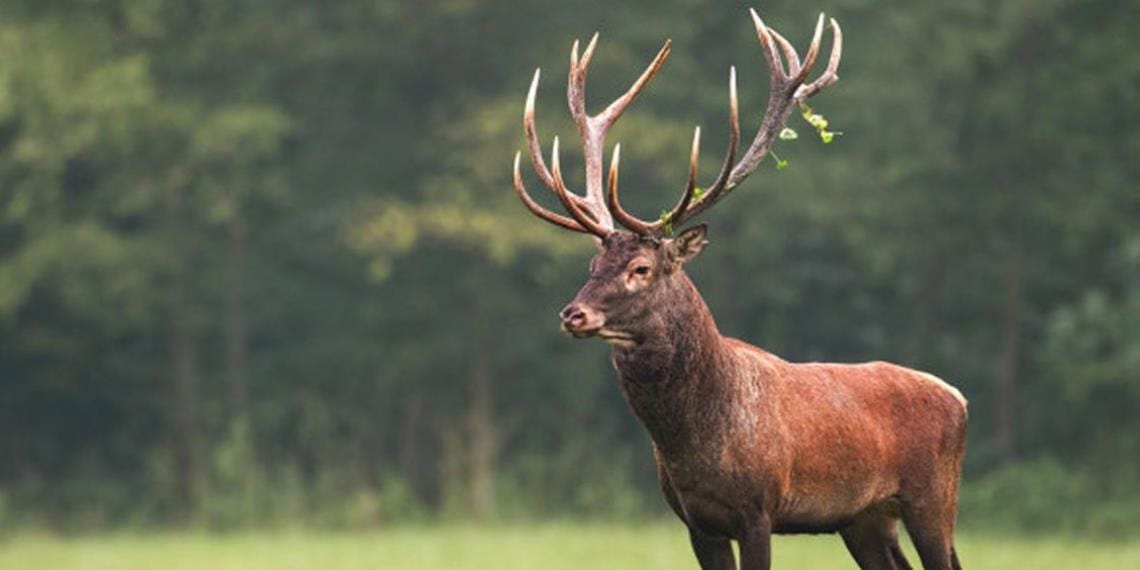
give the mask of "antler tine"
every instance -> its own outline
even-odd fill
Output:
[[[701,128],[699,127],[693,131],[693,147],[689,154],[689,179],[685,183],[685,193],[681,195],[681,199],[674,208],[656,223],[654,229],[659,229],[666,226],[673,227],[675,222],[680,224],[688,217],[689,208],[693,201],[693,196],[697,191],[697,166],[700,160],[701,150]]]
[[[670,54],[671,46],[671,39],[667,39],[655,57],[626,93],[613,102],[604,110],[595,117],[601,124],[603,129],[608,129],[620,116],[628,106],[639,94],[660,69]]]
[[[796,77],[802,70],[799,58],[792,44],[775,29],[768,29],[779,45],[784,54],[784,56],[788,63],[789,71],[789,75]]]
[[[715,183],[713,190],[718,194],[726,185],[730,174],[733,168],[736,154],[739,148],[740,135],[739,116],[739,109],[737,92],[736,69],[733,65],[730,69],[730,133],[729,146],[724,163]]]
[[[754,9],[750,9],[750,13],[753,20],[754,26],[760,42],[764,51],[765,60],[770,70],[773,87],[778,84],[783,85],[788,78],[776,47],[776,41],[772,37],[767,27]]]
[[[552,155],[551,160],[553,177],[556,193],[565,208],[577,222],[590,232],[603,239],[613,228],[598,223],[589,215],[582,210],[577,203],[572,200],[572,196],[564,182],[561,171],[559,153],[559,138],[555,137],[552,147]]]
[[[821,13],[818,18],[811,42],[802,67],[799,72],[794,74],[793,81],[798,84],[804,80],[814,64],[818,56],[825,18],[825,14]]]
[[[583,54],[579,64],[582,73],[585,74],[589,65],[599,38],[599,32],[595,32],[584,53]]]
[[[537,89],[542,69],[538,68],[535,72],[529,88],[524,109],[524,130],[527,139],[529,152],[532,164],[543,183],[550,188],[554,188],[553,180],[542,156],[541,146],[535,124],[535,101]]]
[[[526,207],[534,214],[547,221],[564,228],[583,233],[589,233],[589,231],[573,219],[551,212],[540,205],[530,197],[522,181],[520,170],[520,165],[521,151],[516,153],[514,161],[513,172],[514,186],[517,194]]]
[[[798,88],[795,98],[797,102],[801,102],[817,93],[828,86],[838,81],[837,69],[841,59],[843,42],[842,32],[836,20],[832,18],[829,23],[833,33],[833,44],[827,68],[821,76],[811,83]]]
[[[728,188],[729,177],[735,165],[735,159],[739,146],[740,135],[739,118],[739,112],[735,65],[730,70],[729,86],[730,120],[730,135],[728,148],[721,170],[712,186],[707,189],[701,199],[668,216],[665,221],[675,227],[681,224],[702,212],[720,199],[721,194]],[[691,167],[690,176],[692,176],[694,165],[691,160]]]
[[[533,166],[540,179],[547,188],[557,196],[558,192],[551,174],[546,165],[542,155],[541,144],[537,132],[535,118],[535,99],[542,69],[538,68],[535,72],[529,89],[524,110],[524,129],[528,144],[529,155]],[[581,207],[584,201],[580,196],[569,194],[569,198]]]
[[[607,204],[614,218],[624,226],[635,233],[642,235],[650,235],[654,229],[654,225],[643,221],[628,213],[622,208],[618,199],[618,181],[620,157],[620,143],[615,145],[611,160],[608,181]]]
[[[585,110],[585,103],[584,84],[588,65],[599,35],[596,32],[587,48],[584,58],[579,59],[579,40],[575,40],[571,49],[570,66],[568,74],[567,102],[571,113],[580,130],[588,120],[588,116]]]
[[[524,109],[524,130],[527,139],[529,154],[532,164],[543,183],[557,194],[552,175],[547,167],[542,155],[541,144],[537,133],[535,117],[535,99],[542,69],[537,68],[533,76],[528,92]]]
[[[700,126],[695,127],[691,148],[689,170],[688,178],[684,192],[679,202],[675,207],[660,223],[663,225],[667,223],[671,224],[672,220],[684,215],[690,204],[697,187],[696,178],[698,169],[700,146]]]
[[[580,65],[579,52],[579,40],[575,39],[571,49],[570,67],[568,72],[567,93],[567,103],[571,114],[579,128],[579,132],[584,132],[585,126],[588,122],[588,116],[585,110],[585,98],[584,85],[586,69]]]
[[[599,38],[599,33],[595,32],[581,57],[578,52],[579,41],[575,40],[571,52],[571,59],[568,82],[567,100],[570,111],[581,133],[585,136],[590,118],[585,109],[585,81],[589,65]]]
[[[652,223],[641,220],[631,215],[622,208],[618,199],[617,187],[618,164],[620,157],[620,144],[616,146],[611,161],[611,166],[609,178],[609,191],[607,195],[607,204],[616,220],[630,230],[643,235],[649,235],[661,233],[667,223],[672,226],[674,220],[683,219],[693,199],[696,187],[696,179],[699,160],[700,138],[700,126],[695,128],[690,155],[689,174],[684,191],[679,201],[674,208],[660,219]]]

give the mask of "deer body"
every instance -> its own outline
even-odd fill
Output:
[[[617,185],[620,146],[614,149],[606,195],[602,197],[601,150],[608,129],[661,66],[669,52],[668,42],[630,90],[595,117],[584,110],[584,76],[596,43],[596,36],[579,59],[577,43],[572,51],[568,99],[584,140],[587,176],[586,196],[570,193],[563,183],[556,138],[549,171],[542,158],[533,119],[537,71],[528,96],[524,120],[532,163],[544,183],[554,192],[570,217],[550,212],[532,200],[522,184],[517,155],[513,182],[523,203],[538,216],[561,227],[596,236],[600,252],[591,262],[589,280],[560,314],[563,329],[578,338],[599,337],[612,344],[613,361],[625,399],[651,437],[662,490],[669,505],[689,529],[694,552],[703,570],[735,570],[731,539],[740,544],[740,568],[754,570],[771,568],[770,537],[773,533],[838,532],[860,568],[910,569],[898,545],[897,520],[903,519],[926,569],[960,569],[953,543],[958,480],[965,450],[966,402],[958,391],[931,375],[885,362],[859,364],[791,363],[748,343],[721,335],[704,300],[681,267],[707,244],[705,225],[692,226],[669,238],[672,229],[714,204],[758,166],[793,107],[836,81],[842,43],[837,23],[830,21],[835,39],[827,71],[811,84],[804,81],[817,55],[824,20],[822,14],[802,65],[792,45],[751,13],[772,77],[771,95],[761,127],[745,154],[736,160],[739,132],[734,70],[730,77],[731,136],[728,154],[717,180],[704,192],[695,191],[700,129],[694,136],[688,182],[679,204],[656,223],[641,221],[620,208]],[[630,231],[615,230],[614,219]]]
[[[909,484],[925,489],[943,468],[930,472],[932,450],[946,460],[945,471],[957,473],[966,406],[957,391],[915,371],[883,362],[860,364],[795,364],[741,341],[719,335],[714,326],[679,328],[685,338],[669,338],[669,346],[626,348],[615,345],[613,359],[623,393],[635,415],[650,433],[665,496],[678,516],[704,533],[731,536],[756,504],[769,510],[774,533],[835,532],[847,526],[863,511],[878,506],[897,509],[897,498]],[[677,303],[681,313],[701,312],[699,322],[713,323],[698,295],[687,304]]]
[[[745,342],[721,335],[704,300],[681,268],[663,277],[652,318],[635,327],[637,344],[624,339],[614,340],[612,357],[624,398],[650,435],[663,494],[673,511],[696,533],[715,540],[742,537],[761,515],[768,518],[772,534],[844,532],[858,523],[889,527],[906,509],[941,510],[931,525],[940,529],[953,528],[953,502],[964,451],[967,404],[958,391],[931,375],[885,362],[857,364],[793,363]],[[902,556],[893,533],[882,533],[893,565]],[[608,249],[620,249],[619,242],[636,240],[630,235],[607,238]],[[589,289],[570,304],[598,303]],[[933,493],[939,500],[922,501]]]

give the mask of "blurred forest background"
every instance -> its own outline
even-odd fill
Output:
[[[621,401],[603,342],[576,342],[558,332],[556,313],[584,280],[592,243],[533,218],[510,189],[510,160],[523,143],[520,113],[534,67],[545,69],[537,101],[543,141],[562,135],[571,186],[581,186],[581,162],[563,91],[571,41],[602,31],[589,86],[593,110],[625,90],[667,36],[674,39],[672,59],[608,139],[624,142],[623,195],[644,218],[672,203],[684,182],[691,128],[704,125],[703,180],[715,173],[727,139],[726,70],[738,66],[745,137],[757,127],[767,95],[766,72],[744,3],[685,0],[638,2],[299,0],[5,0],[0,7],[0,527],[75,530],[185,525],[221,528],[297,523],[330,528],[374,527],[414,522],[582,517],[635,518],[663,514],[646,438]],[[712,245],[689,268],[725,331],[793,360],[892,360],[931,371],[961,388],[971,402],[970,446],[962,499],[962,524],[978,527],[1125,536],[1140,529],[1140,47],[1135,36],[1140,4],[1122,1],[970,0],[948,3],[770,0],[753,6],[803,50],[820,9],[839,20],[846,36],[841,81],[811,103],[844,135],[825,147],[796,114],[788,124],[802,136],[776,145],[788,168],[766,164],[724,206],[709,213]]]

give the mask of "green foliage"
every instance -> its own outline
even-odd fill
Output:
[[[41,535],[19,535],[0,549],[0,570],[22,570],[26,568],[113,568],[124,570],[227,568],[266,570],[288,567],[357,569],[414,567],[461,570],[523,570],[538,566],[555,570],[587,568],[689,570],[696,566],[683,525],[673,521],[631,524],[559,522],[475,527],[468,525],[425,527],[417,525],[366,532],[335,534],[293,530],[265,532],[215,533],[116,534],[66,539]],[[1024,566],[1051,570],[1078,567],[1089,570],[1106,570],[1135,567],[1140,561],[1140,547],[1137,543],[1084,540],[1057,535],[1029,538],[980,533],[959,533],[956,543],[964,565],[979,570],[997,570]],[[773,545],[773,564],[777,567],[808,568],[849,568],[855,566],[841,541],[833,536],[775,537]],[[904,537],[903,550],[911,563],[917,565],[918,557]]]
[[[662,231],[666,237],[672,237],[674,232],[670,214],[672,212],[668,210],[662,210],[659,216],[659,219],[662,223]],[[698,198],[698,193],[696,187],[694,186],[693,196],[694,194],[694,200]]]
[[[829,122],[823,115],[815,113],[807,104],[800,104],[803,119],[816,130],[821,140],[825,144],[830,144],[833,140],[835,136],[842,135],[842,132],[834,132],[828,130]]]
[[[769,150],[770,153],[776,161],[776,166],[777,170],[782,170],[786,168],[789,164],[787,160],[781,158],[774,150]]]
[[[1140,495],[1133,485],[1107,485],[1092,473],[1067,467],[1053,459],[1042,459],[1012,465],[989,474],[964,487],[960,496],[961,523],[967,528],[984,528],[1012,532],[1024,531],[1092,535],[1122,539],[1133,537],[1140,528]],[[1117,481],[1135,481],[1135,470],[1126,467],[1124,472],[1110,475]]]
[[[510,191],[510,156],[525,145],[519,122],[530,69],[548,70],[538,92],[539,138],[574,140],[561,78],[571,37],[603,28],[590,76],[591,111],[625,88],[664,36],[675,40],[669,65],[615,127],[608,144],[624,140],[623,199],[649,217],[677,199],[693,123],[727,131],[722,85],[724,66],[739,65],[743,127],[756,128],[767,92],[756,39],[735,8],[693,10],[691,1],[621,4],[340,2],[315,9],[309,2],[13,2],[0,6],[0,299],[0,527],[78,529],[180,525],[225,529],[258,525],[369,528],[449,517],[634,517],[663,512],[646,442],[614,386],[604,347],[561,337],[554,314],[583,281],[593,242],[536,220]],[[1134,482],[1140,472],[1140,200],[1140,133],[1122,126],[1140,124],[1140,54],[1132,39],[1138,9],[1105,2],[966,2],[939,5],[842,3],[834,8],[849,40],[838,82],[801,114],[825,144],[846,128],[842,148],[797,145],[797,169],[773,152],[777,174],[761,170],[708,215],[715,243],[689,269],[725,331],[793,360],[894,360],[932,371],[961,388],[971,402],[970,448],[961,515],[973,526],[1118,535],[1136,527]],[[998,447],[998,378],[1013,371],[1016,451]],[[795,2],[765,5],[765,17],[791,38],[810,32]],[[583,189],[581,151],[568,143],[563,155],[568,185]],[[558,204],[527,166],[523,175],[533,197],[554,210]],[[721,165],[707,156],[697,178],[710,181]]]

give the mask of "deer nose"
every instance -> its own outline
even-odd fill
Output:
[[[578,304],[572,303],[564,308],[560,313],[562,323],[567,327],[573,329],[581,327],[586,323],[587,317],[586,312]]]

